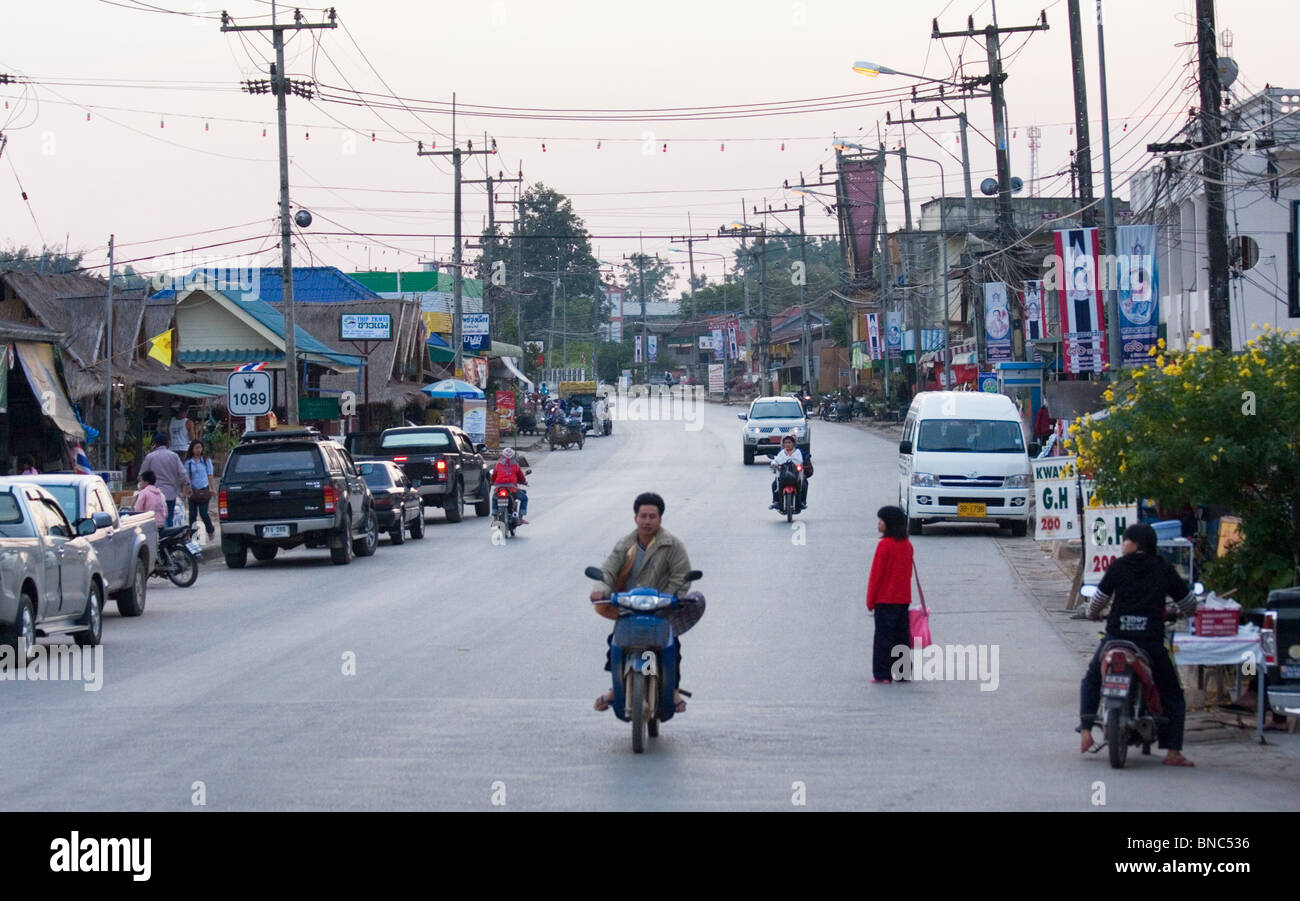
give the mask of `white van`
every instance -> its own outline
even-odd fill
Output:
[[[1009,527],[1013,536],[1024,536],[1027,530],[1031,472],[1020,415],[1012,400],[1005,395],[979,392],[926,392],[915,395],[905,419],[900,445],[899,468],[900,473],[899,504],[908,517],[909,534],[920,535],[922,524],[940,521],[994,521]]]

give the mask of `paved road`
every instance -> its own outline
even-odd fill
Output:
[[[1079,663],[1010,572],[995,543],[1020,541],[983,526],[932,529],[915,541],[938,641],[999,647],[998,690],[982,692],[977,681],[872,686],[869,667],[872,621],[862,604],[878,506],[896,499],[895,449],[886,439],[842,424],[815,424],[811,508],[791,526],[767,509],[768,468],[741,465],[736,408],[708,406],[696,431],[684,420],[617,422],[613,437],[589,440],[585,449],[533,455],[532,524],[505,546],[493,546],[487,523],[472,516],[456,526],[431,513],[427,537],[336,568],[322,551],[298,550],[239,572],[208,562],[192,590],[153,581],[144,618],[105,617],[105,683],[99,693],[57,682],[0,684],[0,809],[189,809],[195,782],[203,782],[208,809],[490,809],[495,795],[509,809],[790,809],[799,782],[812,809],[1089,809],[1099,779],[1111,809],[1271,809],[1284,785],[1227,761],[1175,772],[1139,757],[1122,773],[1072,750]],[[588,610],[584,565],[601,561],[616,537],[632,528],[631,499],[641,490],[659,490],[667,499],[665,526],[685,540],[709,600],[708,616],[684,639],[684,685],[696,692],[688,713],[669,722],[644,755],[631,754],[628,726],[590,708],[609,677],[601,670],[607,623]],[[356,675],[344,675],[346,655],[355,655]]]

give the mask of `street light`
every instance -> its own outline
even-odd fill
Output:
[[[895,75],[913,78],[934,83],[958,86],[960,84],[949,79],[939,79],[900,71],[873,62],[863,61],[857,61],[852,66],[854,73],[873,78],[879,75]]]

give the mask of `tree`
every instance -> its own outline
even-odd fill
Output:
[[[47,246],[38,252],[31,251],[27,246],[11,245],[0,250],[0,270],[10,269],[15,270],[40,272],[46,274],[66,274],[80,270],[85,253],[84,249],[69,253]]]
[[[621,342],[603,342],[599,344],[597,351],[597,375],[600,380],[609,383],[616,383],[623,369],[631,369],[634,356],[633,344],[629,338]]]
[[[658,257],[639,253],[634,253],[621,265],[621,277],[626,286],[625,304],[630,300],[638,311],[642,298],[642,278],[644,278],[644,299],[646,303],[666,301],[670,299],[669,292],[676,280],[676,273],[671,263]]]
[[[498,227],[495,232],[484,230],[481,243],[486,247],[494,247],[494,259],[506,261],[506,285],[518,291],[523,313],[524,335],[531,338],[545,336],[548,348],[556,336],[550,335],[552,303],[566,297],[599,294],[599,265],[592,254],[588,234],[583,221],[573,210],[571,200],[540,182],[523,193],[523,215],[516,214],[517,224],[514,232],[506,236]],[[491,280],[490,261],[486,252],[480,263],[480,273],[488,285]],[[517,296],[502,289],[496,296],[512,308]],[[515,272],[516,252],[522,260],[522,272]],[[562,307],[556,306],[557,331]]]
[[[1203,347],[1166,356],[1162,340],[1154,352],[1154,365],[1133,371],[1131,381],[1119,386],[1122,401],[1109,389],[1103,396],[1111,405],[1103,417],[1086,417],[1070,426],[1067,446],[1078,452],[1080,471],[1093,473],[1101,499],[1121,502],[1134,498],[1151,498],[1170,510],[1192,505],[1220,507],[1241,516],[1244,539],[1229,555],[1206,562],[1205,577],[1220,592],[1236,587],[1243,607],[1262,604],[1269,589],[1300,584],[1300,409],[1300,332],[1283,333],[1267,328],[1264,335],[1250,341],[1241,354],[1224,355]]]

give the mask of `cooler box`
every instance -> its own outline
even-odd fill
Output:
[[[1235,636],[1238,630],[1239,610],[1213,610],[1203,607],[1197,607],[1194,623],[1194,634],[1204,637],[1214,637]]]
[[[1181,522],[1178,520],[1166,520],[1149,523],[1156,532],[1157,541],[1177,539],[1181,537]]]

